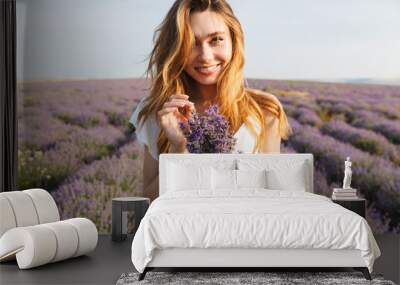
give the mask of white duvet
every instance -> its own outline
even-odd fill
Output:
[[[132,244],[132,261],[136,269],[141,273],[152,258],[154,249],[175,248],[259,248],[354,249],[359,249],[367,267],[371,273],[374,261],[380,255],[380,251],[373,236],[370,228],[365,219],[354,213],[334,203],[326,197],[310,193],[297,191],[285,191],[253,189],[227,192],[210,193],[193,191],[175,192],[167,193],[154,200],[141,222]]]

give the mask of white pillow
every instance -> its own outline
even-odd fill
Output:
[[[174,163],[170,163],[168,170],[167,187],[168,191],[174,191],[197,190],[212,190],[211,166],[198,166],[192,165],[188,166]]]
[[[309,183],[313,183],[308,179],[309,175],[309,167],[305,160],[283,159],[279,158],[275,159],[262,159],[258,158],[250,159],[241,159],[243,158],[237,160],[238,168],[241,170],[250,170],[252,171],[261,169],[265,169],[266,171],[267,188],[273,190],[307,191],[305,190],[309,188]]]
[[[266,171],[267,170],[264,169],[260,170],[236,170],[237,184],[238,189],[242,188],[267,188],[267,180]]]
[[[213,167],[212,170],[213,176],[212,174],[213,185],[213,189],[216,190],[223,190],[221,189],[228,190],[235,190],[237,189],[236,182],[236,170],[230,169],[218,169]]]
[[[305,170],[305,163],[294,164],[291,168],[286,169],[285,171],[276,169],[271,169],[267,170],[267,189],[277,190],[300,191],[305,192],[307,183],[306,179]]]
[[[213,189],[218,191],[219,190],[237,190],[241,188],[267,188],[267,178],[265,169],[261,170],[238,170],[224,169],[220,169],[212,168],[213,177],[212,175],[213,185]]]

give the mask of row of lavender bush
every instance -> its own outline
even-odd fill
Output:
[[[128,122],[129,116],[140,98],[147,94],[147,81],[133,80],[100,80],[19,84],[19,142],[18,186],[22,189],[34,187],[42,187],[52,192],[59,206],[63,218],[86,216],[94,221],[101,232],[110,232],[111,199],[116,196],[133,196],[142,194],[140,153]],[[400,136],[400,91],[399,87],[264,80],[248,80],[251,87],[269,91],[277,95],[283,104],[295,132],[282,148],[282,152],[309,152],[315,155],[315,169],[314,190],[319,194],[330,196],[333,187],[341,185],[343,174],[343,162],[346,156],[351,156],[354,163],[353,184],[368,201],[367,218],[375,232],[400,232],[399,154]]]

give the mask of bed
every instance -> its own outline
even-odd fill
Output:
[[[313,193],[313,154],[161,154],[159,162],[159,187],[160,195],[151,205],[141,222],[132,242],[132,262],[140,274],[139,280],[143,279],[148,271],[155,268],[190,267],[232,267],[240,270],[257,267],[351,267],[362,271],[366,279],[370,279],[374,261],[381,254],[367,221],[360,216],[332,202],[329,198]]]

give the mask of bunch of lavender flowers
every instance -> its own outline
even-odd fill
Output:
[[[205,111],[204,115],[199,115],[195,110],[192,114],[192,117],[188,120],[187,125],[181,122],[179,124],[181,129],[187,140],[187,148],[190,153],[232,153],[237,140],[229,130],[229,123],[224,116],[219,113],[219,109],[217,104],[214,104]]]

